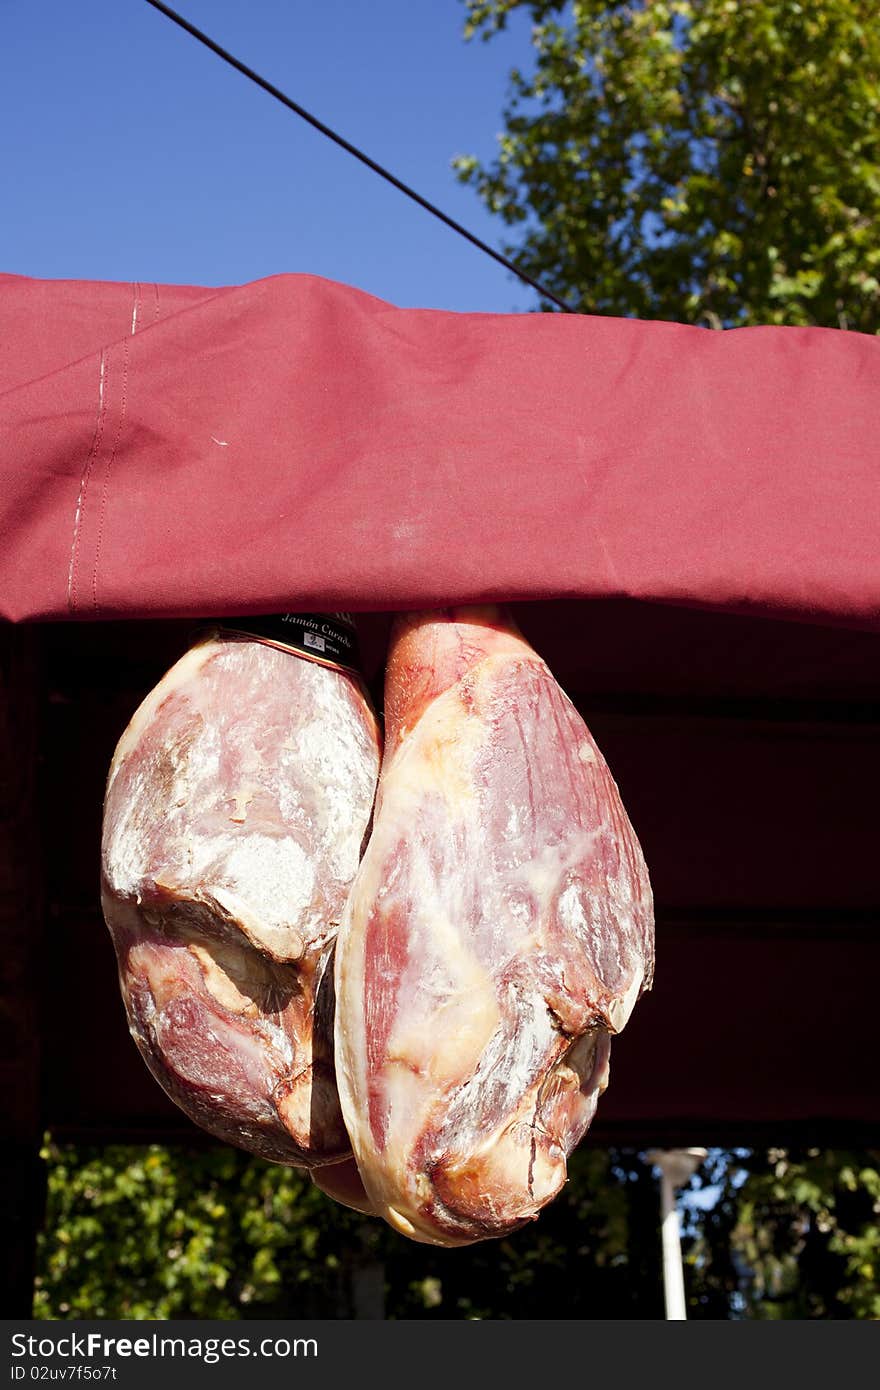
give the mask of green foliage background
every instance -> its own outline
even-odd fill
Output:
[[[638,1154],[583,1147],[572,1156],[569,1184],[533,1225],[510,1238],[452,1251],[408,1242],[381,1223],[344,1209],[320,1193],[303,1173],[263,1162],[231,1148],[106,1147],[80,1148],[47,1142],[48,1191],[46,1221],[40,1241],[34,1316],[46,1319],[109,1318],[139,1319],[284,1317],[347,1318],[367,1315],[358,1291],[368,1279],[389,1318],[497,1319],[546,1318],[662,1318],[658,1182]],[[712,1187],[711,1207],[688,1209],[685,1241],[689,1318],[880,1318],[880,1154],[774,1150],[769,1153],[713,1154],[693,1186]]]
[[[746,1316],[760,1320],[880,1318],[880,1153],[869,1151],[777,1148],[745,1154],[718,1154],[709,1162],[701,1180],[718,1185],[718,1201],[693,1224],[688,1244],[698,1298],[708,1306],[728,1305]]]
[[[230,1148],[195,1149],[117,1146],[86,1149],[47,1142],[48,1193],[45,1229],[41,1239],[34,1311],[37,1318],[144,1318],[357,1317],[359,1281],[366,1273],[382,1284],[386,1317],[483,1318],[661,1316],[659,1246],[641,1233],[656,1223],[657,1191],[650,1170],[636,1157],[584,1149],[574,1156],[565,1193],[528,1229],[510,1238],[452,1251],[409,1242],[381,1222],[344,1209],[319,1192],[302,1172],[272,1165]]]
[[[458,172],[518,235],[504,249],[522,268],[581,311],[706,323],[714,327],[769,323],[880,331],[880,24],[875,0],[492,0],[467,0],[468,34],[491,38],[519,10],[533,20],[533,52],[512,74],[497,160],[487,165],[470,156],[457,160]]]

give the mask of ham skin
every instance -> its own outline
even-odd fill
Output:
[[[348,898],[336,950],[336,1068],[343,1114],[368,1202],[398,1231],[426,1244],[461,1245],[510,1233],[529,1221],[557,1194],[566,1178],[566,1159],[585,1133],[608,1078],[610,1036],[623,1028],[639,995],[650,987],[653,971],[653,900],[644,858],[610,772],[582,718],[506,613],[493,607],[401,615],[391,634],[385,693],[386,743],[371,838]]]
[[[378,721],[358,678],[266,644],[219,632],[193,646],[146,697],[119,741],[110,768],[104,806],[101,886],[103,911],[117,954],[121,989],[132,1035],[152,1075],[189,1117],[216,1137],[276,1162],[309,1166],[336,1161],[351,1153],[335,1086],[332,1032],[334,1007],[332,955],[336,932],[368,831],[381,754]]]

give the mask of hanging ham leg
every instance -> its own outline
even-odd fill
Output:
[[[254,640],[218,635],[190,649],[146,698],[119,742],[111,766],[105,801],[102,854],[102,904],[118,957],[122,992],[133,1037],[154,1077],[191,1119],[216,1136],[274,1161],[310,1165],[333,1161],[350,1152],[336,1092],[333,1058],[333,944],[346,896],[357,867],[371,812],[381,753],[376,717],[356,678]]]
[[[566,1159],[589,1125],[608,1076],[609,1036],[623,1028],[639,994],[651,984],[653,953],[652,896],[643,857],[608,768],[579,714],[510,620],[496,609],[460,609],[403,616],[392,633],[386,680],[386,747],[371,839],[349,897],[336,951],[336,1058],[343,1112],[364,1187],[374,1209],[402,1233],[424,1242],[454,1246],[508,1233],[534,1217],[566,1180]]]

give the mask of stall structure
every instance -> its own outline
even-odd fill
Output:
[[[874,993],[880,970],[876,789],[880,770],[880,341],[844,331],[768,327],[716,332],[667,323],[551,314],[485,315],[397,309],[349,287],[295,274],[222,289],[0,278],[0,778],[0,1015],[7,1310],[28,1313],[34,1232],[41,1217],[39,1146],[45,1129],[74,1140],[197,1141],[201,1136],[149,1077],[128,1035],[97,891],[102,790],[113,747],[134,708],[209,617],[294,611],[355,613],[368,685],[380,705],[385,644],[394,611],[503,601],[584,715],[614,774],[648,860],[657,906],[657,979],[613,1049],[611,1083],[586,1142],[644,1147],[788,1143],[880,1145]]]

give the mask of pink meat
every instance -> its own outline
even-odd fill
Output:
[[[111,766],[105,800],[102,853],[102,904],[117,953],[121,987],[132,1035],[149,1069],[174,1101],[199,1125],[224,1140],[278,1162],[312,1165],[335,1161],[350,1152],[334,1082],[332,945],[368,829],[380,761],[380,737],[376,718],[358,679],[256,641],[218,635],[188,651],[144,701],[119,742]]]
[[[637,998],[651,983],[653,964],[652,896],[643,856],[610,772],[581,717],[510,620],[495,609],[462,609],[404,616],[392,632],[386,680],[386,747],[371,839],[349,897],[336,951],[336,1063],[343,1114],[368,1200],[395,1228],[419,1241],[454,1246],[508,1233],[534,1217],[565,1181],[567,1157],[586,1131],[607,1081],[610,1035],[622,1029]]]

